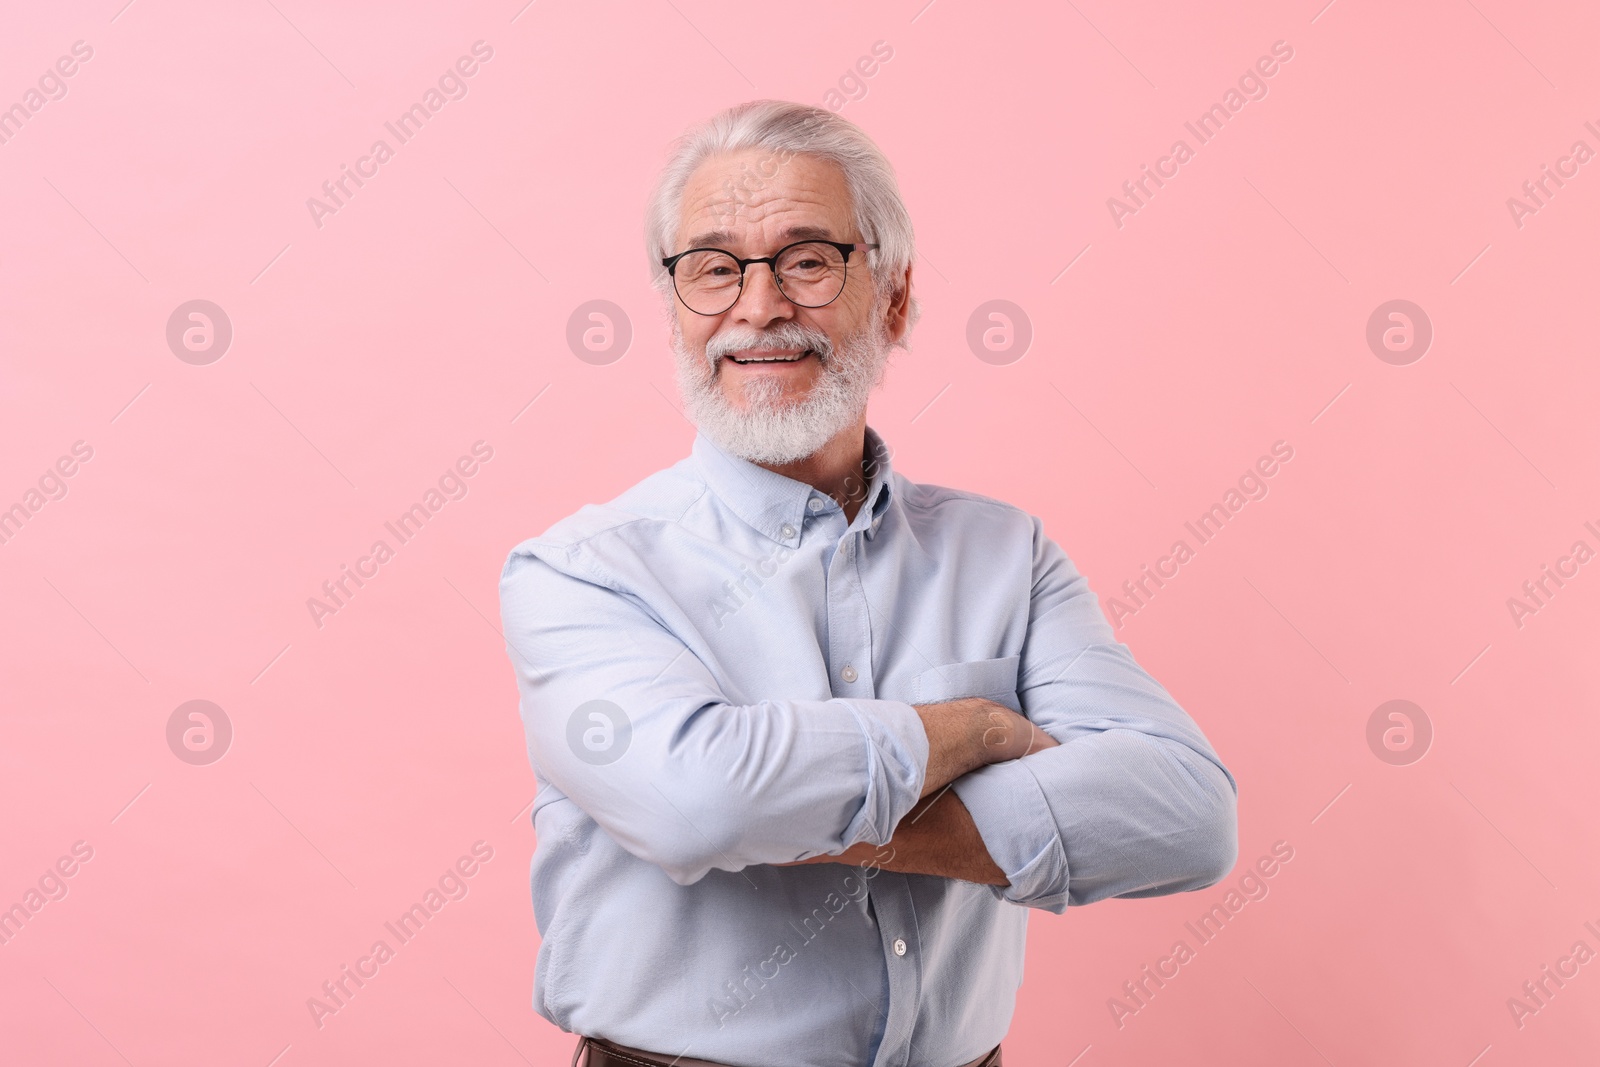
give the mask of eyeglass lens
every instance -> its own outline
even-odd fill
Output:
[[[803,307],[821,307],[838,297],[846,280],[846,262],[837,248],[823,243],[803,243],[784,249],[775,265],[775,279],[781,291],[791,302]],[[675,266],[674,281],[679,296],[690,309],[701,314],[718,314],[731,308],[738,298],[741,284],[741,274],[738,261],[728,253],[710,250],[697,250],[684,255]]]

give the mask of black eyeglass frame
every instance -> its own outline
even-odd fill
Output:
[[[784,246],[768,257],[739,258],[724,249],[708,247],[692,248],[661,260],[673,280],[674,294],[687,309],[696,314],[708,317],[724,314],[736,305],[742,294],[746,270],[750,264],[765,263],[773,273],[775,283],[780,293],[795,306],[811,309],[828,306],[841,296],[848,281],[849,260],[851,252],[876,250],[880,247],[878,243],[838,242],[810,237]],[[844,260],[845,274],[838,293],[822,304],[814,305],[801,304],[784,291],[782,281],[776,271],[776,262],[790,248],[813,243],[831,246],[840,253]],[[675,268],[679,260],[693,252],[715,252],[727,256],[738,264],[740,272],[738,291],[733,301],[719,312],[702,312],[688,305],[676,287]]]

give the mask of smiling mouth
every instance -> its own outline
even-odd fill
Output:
[[[807,349],[796,353],[766,356],[742,358],[731,356],[723,357],[730,361],[740,365],[779,364],[788,363],[796,363],[808,356],[814,354],[813,350]]]

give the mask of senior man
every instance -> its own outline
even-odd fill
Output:
[[[1198,889],[1219,882],[1236,860],[1236,784],[1195,723],[1115,638],[1085,580],[1035,517],[996,499],[907,480],[866,418],[867,397],[916,320],[912,228],[887,159],[857,127],[825,109],[761,100],[731,108],[685,134],[673,150],[650,204],[645,236],[658,287],[670,306],[678,388],[698,430],[689,455],[604,504],[587,506],[511,551],[500,582],[502,612],[537,791],[531,889],[540,935],[533,1007],[579,1040],[590,1067],[661,1064],[749,1067],[995,1067],[1014,1010],[1029,911]]]

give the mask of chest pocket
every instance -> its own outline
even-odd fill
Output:
[[[917,678],[915,703],[933,703],[969,697],[985,697],[1021,713],[1021,708],[1016,692],[1020,656],[1010,656],[994,659],[969,661],[937,667],[921,672]]]

